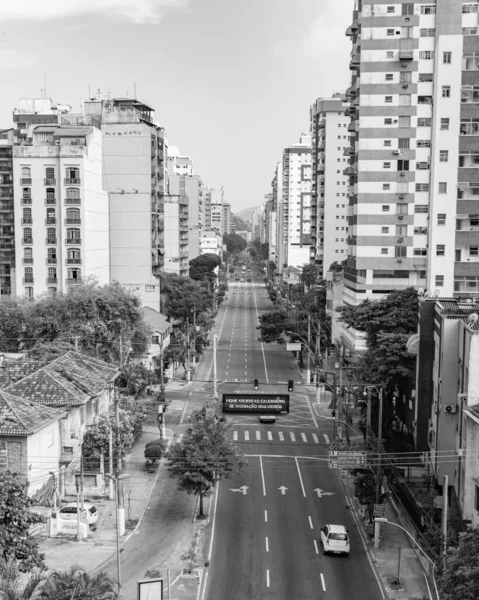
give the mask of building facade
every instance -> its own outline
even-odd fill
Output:
[[[13,151],[14,133],[13,129],[3,130],[0,134],[0,296],[10,295],[16,291],[15,270],[15,241],[14,218],[13,173]]]
[[[102,173],[102,133],[97,127],[76,127],[69,125],[34,125],[29,127],[27,139],[21,144],[13,147],[15,226],[16,295],[31,297],[47,292],[52,295],[67,291],[69,287],[80,283],[89,276],[94,276],[102,285],[110,282],[109,224],[109,206],[107,193],[103,190]]]
[[[368,0],[358,0],[352,24],[347,31],[352,40],[351,64],[352,84],[345,94],[349,102],[350,126],[349,167],[344,171],[350,177],[348,258],[345,270],[345,302],[355,305],[366,298],[376,298],[393,290],[414,286],[437,289],[440,296],[479,292],[479,220],[474,198],[479,194],[477,179],[479,134],[475,95],[479,75],[476,57],[479,53],[478,18],[477,3],[464,4],[461,0],[439,0],[433,3],[399,1],[392,3],[374,3]]]
[[[189,258],[188,249],[189,245],[188,236],[189,231],[188,224],[189,219],[188,214],[189,201],[187,195],[172,195],[170,194],[164,197],[164,229],[165,243],[164,270],[167,273],[173,273],[182,276],[187,277],[189,273]]]
[[[349,133],[347,129],[350,120],[346,113],[347,105],[343,102],[341,94],[336,94],[331,98],[317,99],[310,109],[310,125],[312,144],[312,189],[311,212],[311,258],[322,271],[323,279],[333,262],[346,260],[347,254],[348,218],[349,205],[348,194],[348,177],[343,172],[349,161],[344,155],[345,150],[349,144]]]

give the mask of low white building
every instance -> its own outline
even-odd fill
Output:
[[[143,316],[145,320],[150,327],[152,332],[150,342],[148,345],[147,354],[143,357],[141,362],[150,369],[157,371],[161,370],[161,366],[162,354],[169,345],[171,340],[172,323],[167,321],[166,316],[155,310],[149,307],[143,307]],[[170,364],[164,372],[164,376],[170,378],[174,375],[175,370],[175,365]]]

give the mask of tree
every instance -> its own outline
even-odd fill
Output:
[[[47,579],[42,589],[42,596],[47,599],[58,600],[114,600],[118,598],[117,585],[105,572],[101,571],[92,575],[78,566],[74,566],[64,572],[54,571]]]
[[[210,283],[214,283],[216,279],[215,269],[221,265],[221,259],[216,254],[209,253],[201,255],[189,261],[190,268],[189,273],[190,278],[197,281],[209,281]]]
[[[228,477],[233,473],[240,473],[246,464],[237,446],[229,441],[228,434],[230,427],[225,417],[217,415],[212,405],[207,405],[193,414],[190,420],[191,424],[181,442],[174,445],[167,454],[168,466],[171,475],[177,479],[179,489],[199,497],[199,515],[204,516],[203,499],[211,494],[217,482],[223,477]]]
[[[0,551],[4,560],[14,559],[18,560],[18,569],[25,573],[34,567],[44,567],[44,555],[40,554],[36,538],[28,533],[32,525],[44,522],[44,517],[30,510],[34,502],[28,497],[26,479],[19,474],[10,470],[0,471]]]
[[[75,350],[75,346],[69,342],[56,339],[49,341],[38,341],[27,353],[29,359],[39,362],[39,367],[50,362],[69,351]]]
[[[233,254],[242,252],[247,246],[247,241],[241,236],[235,233],[232,233],[223,235],[223,244],[227,246],[227,251]]]
[[[438,586],[441,600],[457,600],[459,597],[462,600],[477,600],[479,597],[479,564],[478,560],[479,552],[479,527],[476,526],[459,535],[459,542],[458,547],[449,549],[447,554],[445,567],[438,578]]]
[[[358,471],[354,477],[355,495],[358,499],[359,502],[367,507],[370,522],[373,522],[373,512],[376,495],[376,483],[374,475],[371,471]]]
[[[213,295],[207,288],[201,286],[199,282],[189,278],[181,277],[175,274],[168,274],[165,279],[165,288],[163,296],[164,309],[169,319],[179,319],[185,322],[192,317],[194,310],[199,315],[212,309]]]
[[[315,264],[309,263],[304,266],[301,275],[302,282],[305,287],[309,290],[311,286],[322,280],[322,272],[320,268]]]
[[[25,580],[25,574],[20,572],[18,561],[12,557],[7,560],[0,557],[0,598],[3,600],[28,600],[41,597],[43,587],[46,581],[47,575],[47,570],[40,568],[33,569]]]
[[[287,331],[293,326],[290,318],[284,309],[280,309],[260,314],[259,319],[260,325],[256,328],[260,330],[262,340],[266,342],[278,341],[286,331]]]

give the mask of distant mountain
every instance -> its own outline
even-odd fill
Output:
[[[244,209],[235,213],[238,216],[242,219],[251,222],[253,213],[260,208],[258,205],[257,207],[253,207]]]
[[[237,231],[246,231],[251,232],[251,223],[247,222],[236,214],[231,214],[231,224],[233,228]]]

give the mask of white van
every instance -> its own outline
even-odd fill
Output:
[[[347,529],[341,525],[326,524],[321,530],[321,543],[323,551],[323,554],[332,553],[343,554],[348,556],[350,551],[350,542]]]

